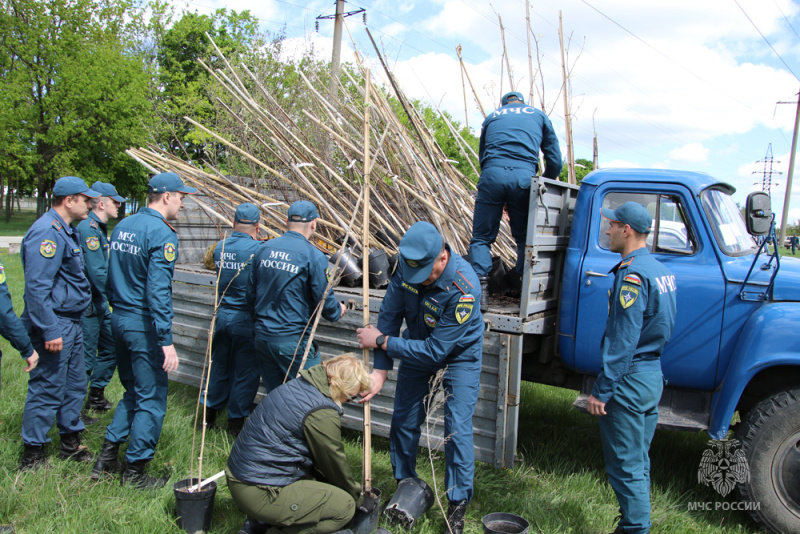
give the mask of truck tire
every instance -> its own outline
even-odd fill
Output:
[[[757,523],[768,530],[777,533],[800,532],[800,388],[780,392],[757,404],[747,415],[737,431],[736,437],[741,441],[741,446],[748,463],[750,475],[747,482],[736,484],[743,506]]]

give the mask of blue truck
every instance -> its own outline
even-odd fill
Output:
[[[740,444],[739,470],[744,456],[750,477],[737,477],[738,496],[757,523],[774,532],[800,532],[800,329],[796,326],[800,311],[800,261],[779,258],[775,246],[764,248],[772,220],[767,195],[754,193],[748,199],[744,215],[732,198],[735,188],[706,174],[659,170],[626,169],[592,171],[579,186],[533,176],[522,295],[519,302],[493,298],[485,318],[484,358],[479,402],[474,420],[476,457],[499,467],[512,466],[516,457],[520,383],[524,380],[577,390],[576,408],[583,408],[601,366],[600,343],[606,322],[611,269],[621,258],[609,250],[600,208],[613,208],[631,199],[646,206],[655,217],[648,243],[652,253],[674,272],[678,286],[678,315],[674,332],[661,358],[667,384],[660,406],[659,426],[674,430],[705,431],[716,441],[727,437],[732,427]],[[189,383],[199,383],[213,298],[214,276],[186,263],[176,273],[174,288],[176,341],[183,364],[174,378]],[[358,288],[336,287],[336,297],[357,310],[333,325],[322,321],[316,336],[324,357],[359,350],[353,332],[362,322],[363,296]],[[372,432],[388,436],[394,386],[393,373],[380,395],[373,400]],[[185,237],[207,245],[185,220],[178,225],[183,258]],[[361,412],[348,406],[344,425],[360,428]],[[383,292],[372,291],[367,302],[374,322]]]

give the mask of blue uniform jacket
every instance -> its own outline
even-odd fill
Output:
[[[109,247],[107,235],[107,224],[100,221],[96,214],[90,211],[88,217],[77,225],[81,248],[83,253],[86,275],[91,285],[92,297],[92,305],[96,314],[101,315],[101,312],[107,310],[106,281],[107,283]]]
[[[249,281],[248,298],[255,322],[256,333],[262,336],[296,336],[303,332],[317,304],[321,301],[327,285],[327,274],[328,260],[322,252],[315,247],[301,234],[293,231],[288,231],[280,237],[265,242],[258,250]],[[325,300],[321,316],[330,321],[337,321],[341,315],[341,308],[331,290]]]
[[[146,207],[141,209],[134,215],[123,219],[114,229],[110,242],[110,254],[107,285],[108,300],[114,312],[142,318],[138,326],[127,320],[126,325],[127,330],[146,332],[155,329],[159,346],[172,345],[172,319],[174,314],[172,304],[172,281],[175,263],[178,257],[178,239],[174,229],[158,211]]]
[[[609,314],[601,348],[603,366],[592,391],[593,396],[604,403],[611,399],[618,382],[626,374],[635,370],[660,369],[660,356],[672,333],[676,315],[676,284],[674,275],[650,254],[645,247],[632,252],[609,272],[616,272],[613,289],[609,292]]]
[[[263,243],[254,239],[245,233],[234,231],[230,237],[219,242],[216,246],[214,253],[214,259],[219,275],[218,287],[219,293],[222,297],[221,308],[247,312],[247,291],[250,274],[257,250]]]
[[[22,358],[27,359],[33,352],[33,348],[26,330],[14,311],[10,294],[6,282],[6,277],[3,265],[0,262],[0,334],[9,341],[14,348],[20,352]]]
[[[76,233],[72,227],[67,225],[54,208],[35,221],[24,237],[21,248],[21,256],[25,278],[24,302],[25,306],[21,319],[30,332],[32,327],[41,329],[44,341],[49,341],[63,337],[57,321],[58,316],[78,320],[89,304],[91,299],[90,285],[85,275],[82,254]]]
[[[429,286],[405,283],[402,278],[402,266],[397,268],[381,305],[377,327],[382,333],[390,336],[386,350],[374,349],[374,369],[392,370],[394,358],[424,366],[440,367],[454,361],[475,361],[481,358],[484,327],[480,310],[481,289],[477,276],[468,262],[451,251],[450,258],[441,276]],[[398,337],[404,318],[407,326],[402,338]]]
[[[483,122],[480,139],[479,154],[481,170],[491,166],[508,167],[523,167],[530,166],[533,173],[538,172],[539,150],[543,153],[546,164],[544,176],[548,178],[557,178],[562,168],[562,159],[558,139],[550,120],[544,112],[527,105],[516,103],[512,103],[501,107],[489,114]],[[524,184],[519,185],[525,188],[530,187],[530,179]]]

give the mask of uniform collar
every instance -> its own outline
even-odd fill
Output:
[[[59,222],[65,231],[68,235],[72,235],[74,231],[73,227],[67,224],[54,208],[51,208],[49,211],[54,219]]]
[[[165,217],[159,212],[157,210],[147,207],[142,207],[138,212],[138,213],[147,215],[162,219],[162,220],[166,221]]]
[[[292,230],[288,230],[282,235],[286,236],[307,241],[309,241],[306,237],[298,232]]]
[[[611,273],[615,273],[621,268],[630,266],[633,262],[636,256],[642,256],[651,254],[646,247],[642,247],[633,251],[626,256],[608,272]]]
[[[250,235],[243,232],[236,231],[232,231],[231,237],[236,237],[249,239],[253,239]]]
[[[102,222],[102,221],[93,211],[89,211],[89,219],[92,219],[98,222],[102,229],[104,229],[107,227],[107,223]]]

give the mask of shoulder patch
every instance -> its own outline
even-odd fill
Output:
[[[98,228],[99,224],[97,220],[93,219],[90,220],[89,226],[92,228]]]
[[[620,289],[619,299],[621,305],[623,309],[626,309],[633,305],[639,295],[639,288],[628,285],[623,284]]]
[[[473,303],[475,302],[475,298],[473,295],[469,294],[464,294],[466,295],[462,295],[459,299],[459,303]]]
[[[426,325],[430,328],[435,328],[437,324],[437,320],[436,319],[433,315],[425,313],[423,318]]]
[[[6,281],[6,276],[5,274],[3,265],[0,262],[0,285],[4,284]]]
[[[636,256],[632,256],[627,260],[623,261],[619,264],[619,268],[623,268],[631,265],[632,264],[635,257]]]
[[[459,302],[456,306],[455,313],[455,317],[458,323],[462,324],[467,321],[470,317],[472,313],[473,309],[474,301],[471,303],[463,302]]]
[[[165,259],[169,262],[173,262],[176,258],[177,252],[177,248],[175,244],[168,242],[163,247]]]
[[[57,245],[54,241],[49,239],[46,239],[41,242],[40,249],[40,253],[43,257],[48,258],[53,258],[57,250]]]
[[[63,226],[59,221],[54,219],[52,222],[52,227],[59,231],[61,230]]]
[[[467,279],[460,271],[456,271],[456,276],[453,283],[463,294],[467,294],[469,289],[473,287],[473,286]]]
[[[90,251],[95,251],[99,249],[100,247],[100,242],[98,237],[96,236],[91,236],[86,239],[86,243],[87,247]]]
[[[628,274],[623,278],[623,282],[634,284],[640,286],[642,282],[640,277],[636,274]]]

